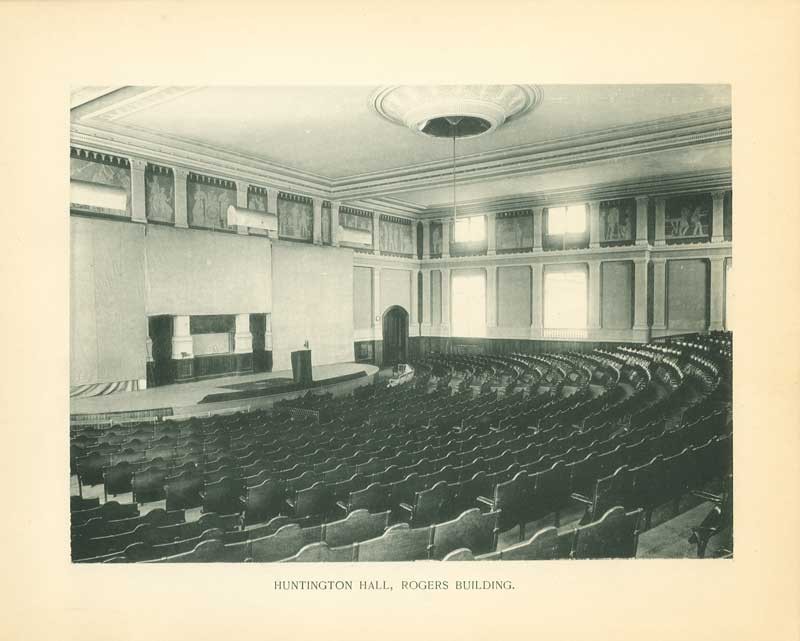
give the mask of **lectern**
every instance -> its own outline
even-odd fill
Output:
[[[311,386],[313,382],[311,360],[311,350],[299,350],[291,353],[291,359],[293,376],[294,382],[303,386]]]

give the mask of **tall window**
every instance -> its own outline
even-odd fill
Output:
[[[460,337],[485,337],[486,327],[486,280],[484,272],[463,271],[453,273],[452,280],[451,312],[452,320],[452,335]]]
[[[583,270],[575,270],[573,271],[558,271],[545,273],[544,291],[545,295],[544,310],[544,328],[567,329],[585,329],[587,325],[588,302],[587,297],[587,273]]]
[[[474,216],[465,218],[457,218],[455,225],[455,242],[481,242],[485,240],[486,236],[486,220],[484,216]]]
[[[548,235],[578,234],[585,233],[586,229],[586,208],[584,204],[551,208],[548,209]]]

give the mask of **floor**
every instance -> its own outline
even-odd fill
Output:
[[[232,390],[224,386],[255,382],[272,378],[292,378],[292,370],[282,370],[268,373],[228,376],[200,381],[176,384],[134,392],[120,392],[105,396],[70,399],[70,414],[99,414],[109,412],[132,411],[163,408],[172,408],[175,415],[189,415],[206,414],[224,410],[270,407],[275,401],[301,394],[305,391],[249,399],[197,405],[205,396],[215,393],[228,393]],[[379,368],[368,364],[341,363],[313,367],[312,374],[315,382],[364,371],[368,377],[336,384],[337,391],[341,385],[343,393],[348,392],[355,387],[371,381]]]

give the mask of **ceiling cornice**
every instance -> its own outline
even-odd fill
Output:
[[[325,182],[302,172],[291,170],[233,153],[217,150],[210,151],[195,144],[176,144],[163,138],[159,143],[128,133],[114,132],[88,125],[73,123],[71,127],[71,144],[91,150],[141,158],[159,164],[203,171],[219,177],[252,181],[253,185],[276,188],[281,188],[323,198],[331,199],[331,190]]]
[[[580,166],[609,159],[675,149],[731,141],[730,110],[724,109],[705,112],[703,118],[696,114],[645,125],[619,128],[589,135],[459,158],[456,163],[456,178],[459,184]],[[342,179],[332,182],[332,192],[336,197],[345,198],[355,194],[364,197],[420,190],[449,184],[453,179],[453,167],[450,160],[373,174],[363,175],[357,179]]]
[[[468,215],[505,212],[528,208],[562,204],[579,201],[589,201],[641,196],[655,197],[683,193],[732,189],[732,175],[730,169],[721,171],[677,174],[652,178],[628,181],[592,184],[558,190],[551,190],[544,192],[533,192],[495,199],[484,199],[458,203],[458,214]],[[419,214],[420,219],[433,219],[452,216],[452,205],[428,208]]]

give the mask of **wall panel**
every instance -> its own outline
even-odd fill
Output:
[[[305,341],[309,341],[314,366],[332,363],[353,361],[353,326],[354,316],[353,307],[354,275],[352,250],[342,248],[322,247],[287,242],[274,244],[272,251],[273,293],[276,304],[272,313],[273,370],[291,369],[290,352],[302,348]]]
[[[408,270],[390,269],[382,268],[380,272],[381,281],[380,284],[380,290],[381,314],[387,309],[395,305],[400,306],[410,314],[411,312],[411,282],[410,280],[412,272]]]
[[[354,266],[353,310],[354,329],[369,329],[372,325],[372,269],[368,267],[364,267]]]
[[[72,216],[70,220],[71,276],[70,299],[70,385],[79,385],[142,379],[146,377],[146,326],[144,284],[144,229],[142,225],[114,223],[110,221]]]
[[[497,300],[498,308],[497,321],[499,327],[529,327],[531,323],[531,268],[528,266],[498,267]]]
[[[709,303],[708,291],[709,283],[709,274],[708,261],[703,259],[688,259],[684,260],[671,260],[667,262],[667,328],[672,329],[694,331],[706,329],[708,325]]]
[[[634,303],[633,293],[634,283],[633,263],[629,261],[602,262],[601,269],[601,326],[605,329],[629,329],[633,327]]]
[[[442,272],[439,270],[432,270],[430,274],[430,284],[431,290],[430,294],[431,306],[431,325],[440,325],[442,321],[442,301],[441,297],[442,287]]]

